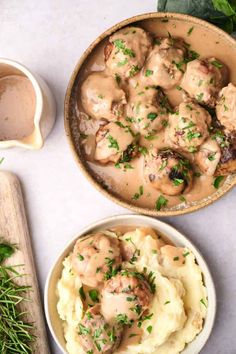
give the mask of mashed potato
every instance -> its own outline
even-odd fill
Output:
[[[137,323],[133,323],[125,329],[121,343],[114,353],[125,354],[135,353],[140,354],[176,354],[181,353],[187,343],[191,342],[202,329],[207,310],[207,292],[202,280],[201,268],[196,263],[195,258],[191,251],[186,248],[179,248],[166,244],[161,237],[156,235],[155,231],[149,228],[138,228],[128,232],[117,233],[120,243],[122,259],[122,268],[130,272],[143,274],[149,282],[155,291],[147,310],[141,315]],[[64,261],[62,275],[57,285],[58,299],[57,307],[59,315],[63,322],[64,332],[68,354],[82,354],[86,353],[80,345],[78,327],[89,304],[89,288],[83,285],[80,277],[73,268],[71,254]],[[103,285],[97,289],[99,294]],[[108,233],[109,237],[116,235]],[[96,354],[97,350],[90,352]]]

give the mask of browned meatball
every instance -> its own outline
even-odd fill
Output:
[[[102,291],[101,298],[101,311],[107,321],[115,319],[119,322],[124,324],[128,324],[133,321],[137,319],[147,308],[151,300],[152,296],[151,290],[149,285],[142,274],[135,272],[131,272],[124,270],[119,273],[106,282]]]
[[[109,38],[109,42],[104,52],[106,62],[106,66],[112,74],[119,75],[116,77],[127,78],[132,77],[137,74],[143,65],[148,52],[151,46],[151,37],[146,31],[141,28],[137,27],[126,27],[116,32]]]
[[[221,158],[216,171],[216,174],[221,175],[227,175],[231,173],[235,173],[236,171],[236,132],[227,135],[220,131],[216,131],[213,137],[217,142],[221,148]]]
[[[220,91],[216,106],[216,113],[217,117],[221,124],[224,128],[226,132],[230,133],[234,131],[236,132],[236,87],[231,83],[226,87],[225,87]]]
[[[209,135],[208,128],[211,122],[211,117],[209,113],[204,108],[197,104],[193,102],[184,103],[183,101],[179,106],[177,111],[169,116],[169,123],[166,129],[165,134],[165,140],[168,146],[179,150],[193,153],[197,151],[199,147],[206,139]]]
[[[164,89],[170,89],[174,87],[179,84],[182,78],[185,69],[185,65],[184,58],[186,51],[183,40],[175,38],[164,38],[155,40],[157,44],[151,51],[142,70],[142,81],[149,85],[157,85]]]
[[[87,285],[93,287],[97,287],[99,283],[103,282],[105,273],[110,270],[110,263],[114,268],[118,268],[121,264],[121,257],[120,252],[119,241],[112,237],[107,236],[101,233],[97,233],[85,239],[81,240],[79,239],[74,246],[72,260],[73,264],[73,268],[76,273],[80,275],[82,282]]]
[[[87,114],[96,119],[100,119],[103,118],[109,121],[113,121],[117,119],[122,116],[124,109],[124,105],[127,103],[125,93],[118,85],[114,77],[108,75],[103,72],[96,72],[89,75],[83,83],[81,89],[81,98],[83,107]]]
[[[114,123],[112,122],[100,127],[96,135],[96,145],[95,154],[94,158],[101,163],[104,164],[111,162],[117,163],[121,159],[122,155],[126,152],[135,140],[136,140],[135,135],[131,128],[127,124],[127,122],[123,122],[119,121]]]
[[[85,353],[99,354],[100,353],[109,354],[113,353],[120,343],[121,339],[122,331],[122,327],[115,323],[108,324],[100,312],[100,306],[96,305],[85,312],[84,317],[78,326],[79,341]]]
[[[219,162],[221,157],[221,151],[219,146],[217,142],[210,137],[201,145],[199,150],[195,155],[195,161],[202,172],[207,175],[212,176],[214,175]]]
[[[175,152],[168,149],[159,151],[156,149],[154,149],[149,152],[145,159],[144,166],[144,175],[146,182],[156,189],[167,195],[178,195],[184,192],[189,192],[192,186],[193,174],[191,165],[189,161],[185,158],[179,154]]]
[[[214,107],[216,102],[217,96],[219,92],[224,85],[226,81],[227,77],[227,69],[225,65],[219,61],[214,58],[209,58],[205,59],[197,59],[192,61],[187,64],[187,68],[182,81],[181,86],[188,94],[192,98],[196,99],[200,103],[206,104],[211,107]]]

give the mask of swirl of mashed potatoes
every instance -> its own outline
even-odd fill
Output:
[[[105,257],[110,268],[104,275],[105,283],[100,283],[96,288],[85,285],[80,275],[73,271],[73,255],[71,254],[64,260],[62,274],[57,286],[58,303],[57,305],[58,313],[63,322],[63,327],[67,350],[69,354],[96,354],[100,352],[120,354],[176,354],[181,353],[185,346],[193,340],[202,329],[207,311],[207,292],[203,283],[201,268],[197,265],[194,255],[189,249],[177,247],[170,244],[152,229],[147,227],[131,228],[124,229],[124,227],[108,231],[104,230],[103,234],[119,243],[122,261],[120,270],[113,267],[112,256]],[[115,306],[107,297],[108,295],[114,299]],[[110,310],[114,305],[116,310],[114,315]],[[143,309],[139,311],[141,305]]]

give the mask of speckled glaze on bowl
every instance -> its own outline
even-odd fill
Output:
[[[135,212],[155,216],[172,216],[184,214],[196,211],[216,201],[232,188],[236,185],[236,174],[229,175],[222,186],[212,194],[201,200],[189,203],[185,205],[183,203],[169,208],[167,207],[163,210],[158,211],[152,208],[146,208],[135,205],[125,200],[119,195],[105,188],[100,180],[89,167],[86,161],[81,148],[79,139],[78,118],[76,111],[76,106],[77,88],[80,81],[80,74],[90,56],[103,41],[113,33],[122,28],[128,25],[137,25],[141,26],[148,21],[158,21],[158,26],[164,26],[166,18],[186,24],[190,27],[194,26],[195,33],[198,29],[204,29],[206,32],[206,39],[200,38],[200,40],[207,40],[207,34],[208,32],[215,37],[216,41],[220,40],[229,46],[232,51],[232,63],[236,55],[236,41],[224,31],[204,21],[187,15],[171,13],[148,13],[142,15],[136,16],[121,22],[109,29],[101,35],[89,46],[80,59],[74,70],[70,79],[66,94],[64,110],[65,122],[65,130],[74,156],[82,171],[89,181],[101,192],[110,199],[124,207],[130,209]],[[233,76],[236,76],[236,70]],[[221,56],[225,54],[223,52]]]
[[[45,313],[48,325],[52,335],[63,354],[67,354],[65,340],[63,334],[62,322],[59,317],[56,307],[57,301],[56,290],[56,286],[62,271],[62,263],[64,259],[72,250],[77,239],[87,234],[114,227],[119,225],[138,226],[149,226],[168,238],[168,240],[177,246],[189,248],[194,254],[203,274],[205,286],[206,286],[208,295],[208,305],[207,314],[203,328],[199,335],[180,353],[183,354],[197,354],[203,348],[211,333],[214,324],[216,311],[216,294],[213,280],[207,265],[204,259],[196,247],[181,233],[171,226],[163,222],[153,218],[141,215],[130,215],[123,215],[115,216],[101,220],[92,224],[81,230],[79,234],[69,242],[61,252],[52,267],[48,275],[45,287],[44,298]]]

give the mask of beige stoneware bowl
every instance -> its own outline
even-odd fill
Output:
[[[67,354],[65,340],[63,334],[62,322],[59,317],[56,307],[57,303],[56,287],[62,271],[62,263],[64,259],[72,250],[77,239],[84,235],[120,225],[148,226],[158,231],[165,236],[174,244],[180,247],[187,247],[193,252],[199,265],[202,270],[205,284],[208,294],[208,308],[207,315],[202,332],[198,335],[194,341],[188,345],[182,353],[185,354],[197,354],[203,348],[211,333],[214,323],[216,311],[216,298],[215,289],[212,277],[205,261],[198,250],[185,236],[169,225],[156,219],[140,215],[121,215],[103,219],[88,226],[79,232],[77,236],[70,241],[61,252],[50,270],[45,286],[44,301],[45,310],[47,322],[52,335],[55,341],[63,353]]]
[[[236,69],[234,64],[236,56],[236,41],[224,31],[202,20],[186,15],[170,13],[150,13],[136,16],[121,22],[109,29],[101,35],[89,46],[80,59],[74,70],[70,79],[66,94],[64,110],[65,120],[65,128],[69,143],[76,161],[87,178],[95,187],[107,197],[111,199],[115,202],[138,213],[156,216],[170,216],[183,214],[195,211],[204,207],[214,202],[222,196],[236,184],[236,174],[228,176],[222,186],[211,195],[203,199],[193,202],[185,204],[183,203],[173,207],[167,207],[163,210],[158,211],[152,208],[147,208],[136,206],[130,201],[126,200],[111,190],[107,191],[86,162],[80,142],[78,124],[78,118],[76,108],[77,104],[78,86],[84,79],[84,75],[86,72],[86,66],[93,54],[107,42],[110,35],[120,29],[128,25],[136,25],[154,31],[158,28],[158,34],[166,33],[169,29],[174,36],[178,36],[183,38],[188,42],[187,28],[194,27],[194,35],[199,44],[204,48],[205,54],[214,56],[221,60],[229,67],[231,75],[230,80],[236,85]],[[218,45],[211,45],[215,43]],[[227,47],[227,54],[225,49]]]

